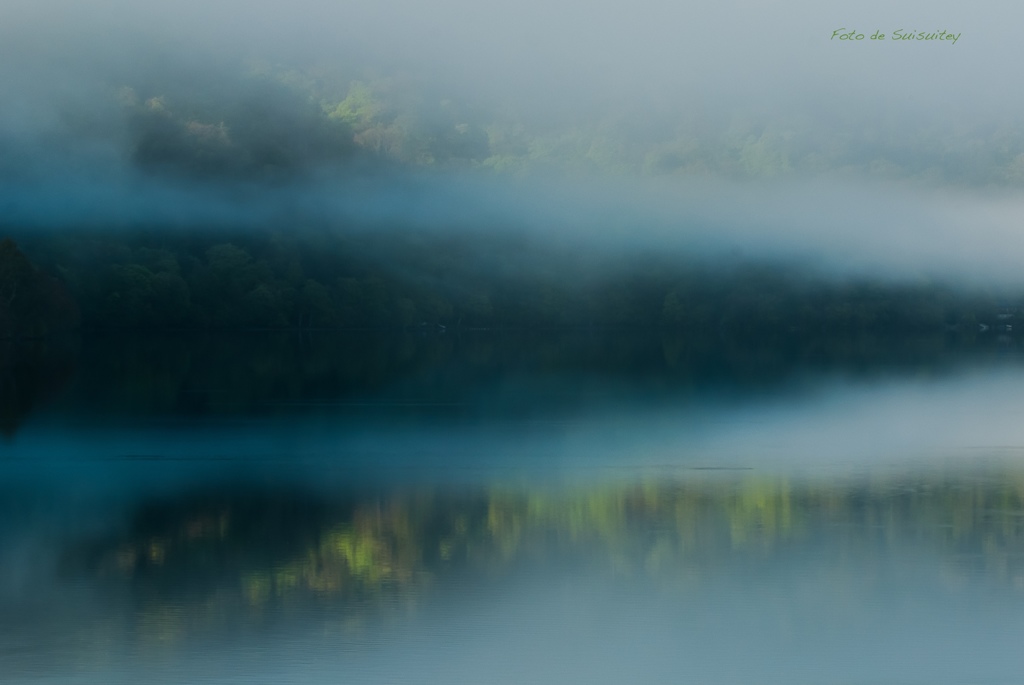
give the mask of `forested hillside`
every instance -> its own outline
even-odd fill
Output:
[[[355,156],[412,167],[463,168],[506,174],[556,172],[640,175],[719,176],[748,179],[829,175],[841,178],[864,177],[929,184],[986,187],[1020,187],[1024,182],[1024,129],[1008,114],[956,122],[922,119],[909,126],[895,117],[883,120],[837,115],[815,118],[782,110],[740,111],[724,116],[706,109],[700,102],[661,108],[623,102],[574,115],[540,117],[509,95],[507,102],[486,101],[429,87],[403,75],[318,66],[300,69],[255,62],[232,73],[205,77],[200,83],[176,81],[111,84],[111,94],[129,123],[134,161],[139,165],[201,175],[260,174],[308,168],[323,162],[351,162]]]
[[[97,112],[64,114],[62,134],[91,146],[68,147],[69,162],[53,163],[58,144],[16,166],[11,156],[1,171],[13,184],[49,174],[60,181],[12,199],[0,233],[14,238],[0,248],[0,336],[36,336],[82,324],[87,328],[333,328],[638,326],[730,331],[933,330],[1007,326],[1018,309],[1014,292],[958,288],[933,277],[831,277],[804,265],[726,254],[715,259],[645,245],[632,249],[590,249],[584,225],[578,241],[544,242],[514,224],[451,229],[442,215],[427,231],[403,223],[420,221],[416,208],[386,213],[406,201],[401,187],[410,173],[499,178],[677,178],[682,188],[693,178],[882,177],[913,183],[1012,187],[1024,180],[1024,132],[989,122],[956,132],[921,127],[909,138],[903,128],[826,127],[781,116],[704,117],[697,106],[682,112],[604,110],[588,118],[538,120],[513,107],[499,109],[452,98],[408,79],[319,68],[295,69],[251,64],[244,68],[109,83]],[[379,206],[376,217],[331,209],[343,195],[359,197],[365,179],[394,188],[371,202]],[[87,215],[74,207],[90,200],[104,211]],[[563,230],[552,218],[547,234]]]

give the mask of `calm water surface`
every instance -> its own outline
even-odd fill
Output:
[[[507,334],[471,332],[460,335],[276,335],[101,338],[4,348],[0,456],[0,680],[5,683],[1020,683],[1024,621],[1024,361],[1011,339],[740,341],[617,334]]]

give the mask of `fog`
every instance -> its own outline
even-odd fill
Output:
[[[706,107],[813,107],[825,113],[850,106],[856,116],[877,116],[896,106],[913,116],[928,108],[977,114],[1021,101],[1009,87],[1020,50],[1014,33],[1024,13],[1016,2],[989,0],[969,7],[953,2],[815,2],[792,0],[783,4],[743,0],[698,5],[651,0],[634,3],[569,0],[480,3],[446,0],[424,4],[401,0],[341,4],[310,0],[287,4],[186,1],[169,5],[112,0],[90,3],[13,1],[4,4],[5,52],[31,61],[78,70],[97,60],[137,65],[140,51],[164,51],[188,58],[245,55],[272,59],[346,59],[385,68],[402,67],[439,83],[519,101],[543,114],[551,105],[550,99],[585,103],[635,97],[652,102],[685,102],[697,96]],[[955,43],[890,40],[893,31],[950,32],[961,35]],[[866,34],[863,42],[839,44],[832,32],[841,28]],[[888,34],[889,41],[870,41],[875,30]]]
[[[791,1],[783,5],[743,0],[699,6],[653,0],[637,3],[527,2],[488,4],[444,0],[426,5],[400,0],[370,3],[234,3],[24,2],[5,2],[0,33],[0,150],[0,217],[11,227],[46,228],[214,225],[240,227],[273,220],[313,218],[357,225],[402,225],[414,230],[528,230],[552,240],[684,252],[800,261],[834,274],[870,274],[903,279],[934,277],[1017,283],[1016,230],[1024,209],[1013,183],[994,190],[983,183],[953,187],[831,170],[818,174],[797,171],[780,180],[718,178],[716,174],[659,177],[560,174],[511,178],[467,169],[432,171],[394,169],[362,174],[358,165],[303,156],[275,178],[192,177],[139,167],[140,124],[117,103],[129,84],[140,100],[167,92],[208,104],[241,106],[254,101],[235,76],[256,62],[315,74],[328,67],[355,78],[396,74],[430,97],[449,98],[543,127],[616,117],[625,139],[643,138],[651,121],[743,119],[785,122],[794,131],[805,121],[818,133],[809,143],[827,148],[830,134],[881,130],[879,145],[931,131],[900,154],[915,159],[949,159],[949,153],[924,148],[948,133],[964,149],[999,146],[999,134],[978,142],[972,127],[1010,122],[1022,103],[1013,75],[1020,47],[1013,31],[1024,11],[1015,3],[992,0],[968,7],[950,2],[856,3]],[[891,41],[895,30],[956,33],[953,41]],[[863,41],[837,39],[839,29],[866,34]],[[306,154],[319,148],[313,138],[298,142]],[[278,122],[301,129],[303,118]],[[889,35],[889,40],[871,40],[876,29]]]
[[[8,224],[40,230],[145,226],[178,229],[201,226],[231,230],[314,221],[360,229],[450,236],[525,235],[541,247],[565,249],[582,244],[590,251],[638,255],[654,252],[686,258],[762,260],[799,264],[826,277],[880,277],[906,282],[928,279],[966,284],[1021,285],[1024,281],[1017,253],[1024,202],[1013,194],[954,193],[827,181],[748,183],[708,180],[507,180],[460,175],[330,176],[268,188],[250,182],[207,186],[120,174],[109,177],[64,176],[7,184],[0,208]]]
[[[663,0],[232,1],[1,0],[0,18],[0,671],[12,682],[246,682],[329,682],[343,672],[362,682],[1011,682],[1024,598],[1020,320],[1024,307],[1020,228],[1024,215],[1024,92],[1018,86],[1024,6],[1005,0],[821,0],[686,2]]]

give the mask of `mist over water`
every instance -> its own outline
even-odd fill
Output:
[[[21,684],[440,683],[1010,683],[1019,680],[1024,589],[1024,366],[1020,351],[1024,145],[1018,77],[1024,9],[1008,0],[974,3],[726,0],[713,5],[563,0],[330,3],[7,0],[0,9],[0,682]],[[956,41],[893,40],[898,34],[956,33]]]
[[[383,231],[406,237],[461,238],[481,244],[523,235],[536,243],[540,255],[547,249],[580,247],[603,256],[658,253],[667,258],[779,263],[838,279],[856,277],[901,282],[929,279],[954,285],[1020,287],[1022,277],[1015,254],[1024,207],[1015,195],[899,190],[877,184],[843,184],[826,181],[760,183],[623,179],[541,180],[481,178],[463,174],[425,174],[365,177],[329,173],[268,187],[243,181],[221,184],[178,182],[119,173],[111,177],[77,176],[5,184],[1,209],[16,235],[46,235],[58,231],[88,235],[91,230],[130,230],[134,227],[183,232],[202,226],[242,234],[255,228],[285,224],[327,226],[352,232]]]
[[[694,10],[652,0],[631,8],[611,3],[500,4],[483,8],[453,0],[426,8],[397,1],[344,7],[310,1],[284,9],[267,3],[159,6],[133,3],[14,3],[7,6],[0,88],[6,106],[0,116],[0,213],[11,230],[157,226],[172,228],[322,221],[348,226],[387,224],[415,230],[478,233],[527,230],[546,239],[620,250],[624,246],[707,256],[801,263],[838,276],[863,274],[896,280],[921,278],[1020,285],[1013,255],[1022,209],[1014,168],[1017,143],[1007,137],[1019,102],[1007,83],[1015,42],[1006,35],[1019,9],[993,0],[980,12],[934,2],[905,5],[792,2],[778,10],[743,0]],[[838,139],[855,131],[844,163],[740,181],[706,171],[677,176],[562,172],[505,176],[478,169],[368,170],[365,161],[317,159],[318,138],[298,142],[290,162],[269,176],[228,173],[189,178],[140,162],[148,144],[144,102],[195,112],[191,125],[215,127],[225,112],[250,110],[288,129],[307,130],[322,106],[284,88],[265,88],[240,75],[262,71],[300,77],[341,99],[351,84],[378,75],[399,90],[410,84],[420,102],[468,103],[467,112],[510,113],[540,130],[614,120],[620,148],[687,121],[726,122],[739,132],[720,147],[764,144],[738,155],[737,169],[757,165],[753,155],[792,157],[826,152]],[[973,152],[979,145],[999,149],[1010,185],[990,187]],[[947,30],[963,34],[956,44],[892,41],[891,32],[901,27],[906,31]],[[962,156],[966,177],[960,187],[934,187],[928,174]],[[889,32],[890,41],[836,41],[833,32],[842,29]],[[807,140],[780,153],[770,146],[809,132]],[[862,172],[888,164],[895,170],[874,178]],[[893,183],[912,168],[918,180]],[[696,144],[707,124],[690,129]]]
[[[1012,680],[1021,603],[1021,509],[1020,358],[1014,346],[974,347],[828,347],[773,364],[757,349],[680,357],[646,339],[481,335],[456,342],[434,333],[398,341],[363,334],[303,342],[249,336],[248,342],[143,339],[123,348],[90,343],[64,392],[37,407],[2,447],[0,503],[0,665],[10,682],[240,682],[269,677],[286,684],[334,682],[341,671],[364,682],[617,682],[633,676],[664,683],[683,675],[723,683],[738,679],[888,682],[900,678]]]
[[[687,350],[683,336],[653,340],[646,334],[606,334],[591,341],[583,334],[529,336],[480,332],[453,341],[374,334],[318,334],[314,343],[261,333],[227,341],[143,338],[113,354],[106,344],[91,343],[78,360],[79,371],[66,384],[60,401],[51,399],[26,417],[3,447],[13,478],[20,470],[32,480],[41,461],[74,472],[73,487],[122,488],[134,482],[132,473],[157,487],[167,470],[188,481],[245,471],[263,478],[342,484],[352,477],[370,482],[487,484],[498,481],[599,482],[637,473],[680,474],[695,469],[735,469],[815,477],[840,477],[877,469],[899,469],[1017,458],[1024,446],[1017,389],[1023,381],[1019,354],[1009,341],[986,349],[977,344],[941,349],[942,340],[926,339],[898,353],[894,339],[852,353],[838,341],[818,341],[808,350],[777,348]],[[148,388],[135,379],[148,374]]]

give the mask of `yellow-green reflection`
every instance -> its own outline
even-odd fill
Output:
[[[837,483],[813,483],[760,475],[709,477],[559,489],[500,487],[455,492],[423,489],[359,496],[300,493],[223,494],[186,503],[173,501],[151,506],[128,537],[102,542],[77,565],[137,591],[151,603],[233,597],[246,606],[283,605],[297,600],[362,599],[415,595],[455,574],[489,578],[525,564],[575,563],[623,574],[642,574],[655,578],[702,575],[743,563],[780,563],[814,547],[840,563],[853,554],[860,570],[891,553],[907,551],[1011,584],[1024,583],[1024,470],[974,474],[889,475]]]

